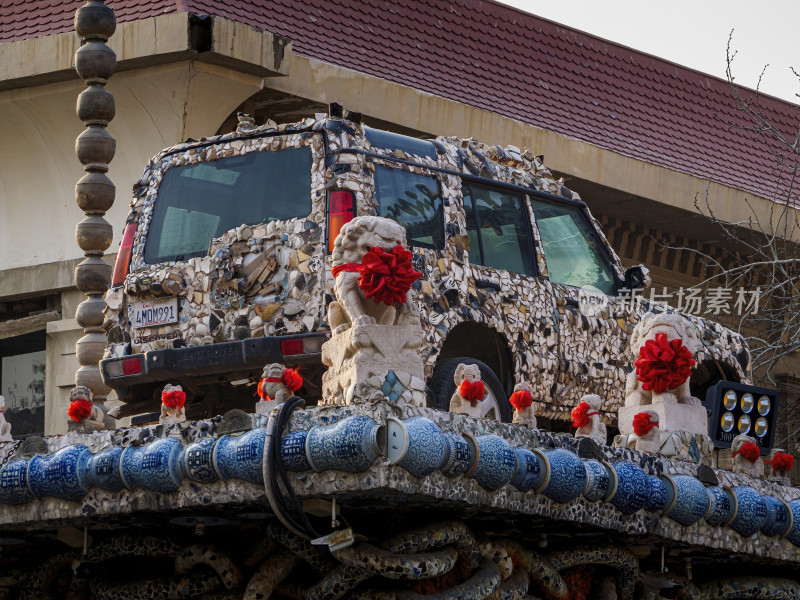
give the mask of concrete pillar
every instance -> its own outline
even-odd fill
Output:
[[[78,182],[75,189],[76,202],[86,216],[76,227],[76,241],[86,257],[75,269],[76,287],[89,297],[77,307],[75,318],[85,334],[76,342],[76,355],[79,367],[75,376],[75,384],[90,388],[94,395],[95,404],[104,409],[105,396],[111,391],[102,381],[98,364],[106,346],[106,336],[102,329],[105,303],[103,296],[111,280],[112,268],[101,259],[112,240],[112,227],[103,217],[112,206],[115,198],[115,187],[106,174],[116,148],[115,140],[105,128],[116,113],[113,96],[104,86],[116,67],[116,54],[106,43],[115,30],[116,24],[114,11],[100,0],[89,0],[75,14],[75,29],[82,42],[75,55],[75,69],[88,87],[78,96],[77,115],[87,128],[76,139],[76,153],[86,173]]]

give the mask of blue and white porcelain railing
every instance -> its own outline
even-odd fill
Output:
[[[470,478],[486,490],[496,490],[508,485],[523,493],[539,494],[555,502],[608,502],[628,516],[642,509],[668,517],[687,527],[703,520],[710,526],[728,526],[744,537],[756,534],[786,539],[800,547],[800,499],[789,501],[762,495],[750,486],[706,486],[690,475],[649,475],[638,465],[623,459],[610,464],[602,460],[579,458],[571,448],[548,449],[513,447],[501,436],[492,434],[474,436],[468,432],[444,432],[430,419],[420,416],[403,419],[388,417],[384,426],[366,416],[355,414],[329,424],[291,432],[281,437],[280,458],[286,471],[331,470],[357,473],[368,469],[381,457],[389,467],[401,467],[415,477],[441,476]],[[175,492],[185,479],[204,485],[235,478],[263,485],[265,428],[259,427],[241,434],[201,438],[184,447],[177,437],[162,438],[143,446],[110,447],[94,455],[83,445],[69,446],[50,455],[13,459],[0,469],[0,504],[19,505],[47,497],[79,502],[93,486],[111,492],[140,488],[163,493]]]

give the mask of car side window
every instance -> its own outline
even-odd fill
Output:
[[[467,219],[467,233],[469,237],[469,259],[472,264],[478,264],[525,275],[535,275],[533,247],[527,213],[521,194],[469,183],[465,181],[462,188],[464,197],[464,209]]]
[[[550,280],[554,282],[579,287],[590,285],[609,295],[615,294],[615,279],[613,270],[604,258],[602,249],[591,228],[578,207],[547,202],[536,198],[531,198],[533,208]]]
[[[434,177],[412,173],[396,168],[392,168],[376,165],[374,174],[376,198],[378,203],[378,215],[395,221],[406,229],[408,245],[439,249],[443,248],[444,233],[443,228],[443,204],[439,181]]]

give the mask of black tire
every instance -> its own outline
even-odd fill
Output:
[[[512,408],[510,404],[500,381],[491,368],[481,361],[468,357],[458,357],[447,359],[436,365],[430,383],[430,388],[433,393],[436,409],[448,412],[451,398],[456,389],[454,378],[455,372],[459,364],[478,365],[484,384],[493,395],[497,403],[498,416],[500,421],[508,423],[512,420]]]

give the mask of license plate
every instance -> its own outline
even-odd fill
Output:
[[[141,328],[169,324],[177,322],[178,318],[177,298],[171,297],[172,298],[157,299],[133,303],[133,307],[132,324],[133,328]]]

